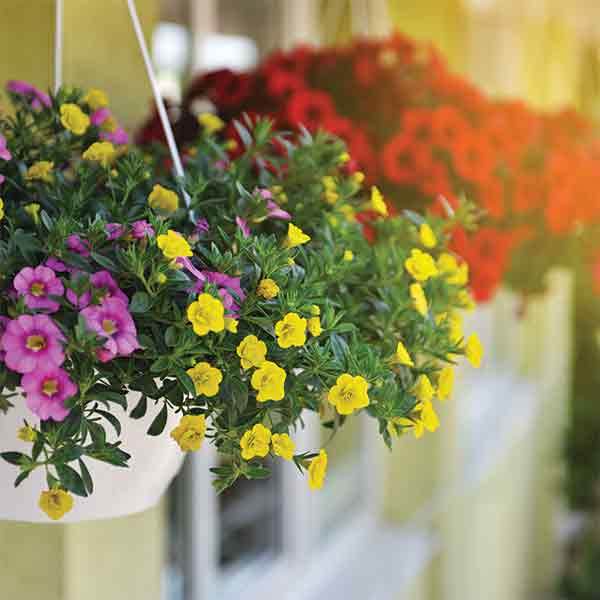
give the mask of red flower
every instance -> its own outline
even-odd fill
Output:
[[[304,90],[292,96],[287,104],[286,113],[286,118],[292,123],[304,126],[311,131],[316,131],[322,124],[326,120],[336,115],[333,101],[329,94],[320,91],[310,90]]]

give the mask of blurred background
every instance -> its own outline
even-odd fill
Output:
[[[589,264],[575,270],[553,270],[545,293],[527,301],[506,289],[468,317],[480,333],[487,351],[485,366],[476,373],[464,371],[451,403],[444,404],[440,431],[421,440],[401,439],[390,454],[359,418],[327,446],[331,463],[327,484],[321,493],[311,495],[297,474],[277,469],[271,482],[243,482],[218,498],[212,493],[208,468],[216,459],[207,449],[190,459],[160,506],[145,513],[111,521],[60,526],[0,523],[0,597],[15,600],[232,600],[253,598],[375,600],[471,600],[600,599],[600,535],[597,522],[600,486],[600,344],[600,305]],[[600,3],[595,0],[309,0],[137,0],[163,96],[176,104],[191,78],[213,69],[250,70],[271,51],[300,44],[345,44],[355,35],[384,36],[396,29],[418,40],[431,42],[443,53],[452,68],[495,97],[518,97],[536,108],[553,109],[571,105],[592,120],[600,117]],[[65,0],[63,80],[68,84],[105,89],[120,120],[133,132],[151,110],[151,94],[124,0]],[[0,0],[0,80],[22,79],[47,89],[53,82],[54,1]],[[302,435],[319,445],[318,423],[309,423]]]

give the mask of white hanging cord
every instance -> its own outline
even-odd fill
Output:
[[[57,93],[62,84],[63,50],[63,27],[64,5],[63,0],[55,0],[55,15],[54,50],[54,92]]]
[[[151,86],[156,106],[166,139],[173,163],[175,172],[177,176],[183,179],[184,172],[179,152],[177,147],[172,129],[153,68],[146,42],[138,16],[135,4],[135,0],[128,0],[128,6],[134,30],[137,38]],[[186,206],[189,207],[190,201],[190,197],[184,189],[182,184],[181,191],[183,195]]]

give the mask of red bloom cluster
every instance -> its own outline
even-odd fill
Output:
[[[548,115],[535,112],[519,101],[492,101],[466,80],[450,72],[439,53],[397,33],[384,40],[357,39],[350,47],[313,49],[306,47],[272,54],[252,73],[237,74],[224,70],[203,75],[194,82],[184,98],[176,128],[180,142],[191,141],[199,131],[194,115],[210,102],[226,122],[245,114],[271,115],[279,128],[303,126],[310,130],[325,129],[346,140],[351,156],[365,173],[368,183],[376,183],[389,201],[402,208],[427,209],[440,194],[453,206],[462,195],[473,200],[485,211],[484,227],[472,236],[457,231],[454,245],[469,262],[473,276],[473,292],[480,301],[490,297],[525,240],[530,251],[536,236],[543,240],[550,234],[564,239],[577,225],[600,219],[600,148],[588,123],[571,112]],[[152,140],[153,123],[149,122],[138,138],[141,143]]]

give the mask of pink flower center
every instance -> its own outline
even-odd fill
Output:
[[[114,320],[110,319],[103,319],[102,322],[102,328],[106,333],[110,335],[114,334],[117,330],[118,329]]]
[[[48,396],[52,396],[57,393],[58,389],[58,383],[56,379],[47,379],[42,386],[42,392]]]
[[[44,295],[45,291],[45,287],[43,283],[41,282],[34,282],[30,287],[30,292],[33,296],[38,297]]]
[[[36,352],[40,351],[46,348],[46,341],[44,337],[40,335],[32,335],[27,337],[26,344],[27,348]]]

